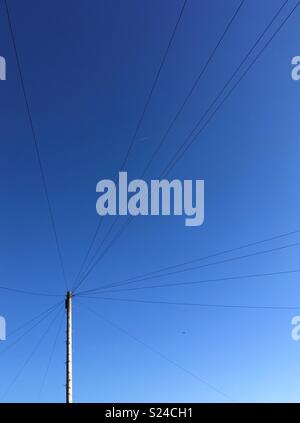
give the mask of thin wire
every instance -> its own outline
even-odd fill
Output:
[[[160,141],[157,147],[150,158],[143,172],[142,177],[145,175],[153,161],[161,149],[165,141],[174,125],[178,119],[201,79],[205,73],[216,52],[223,41],[226,35],[236,18],[241,8],[245,1],[246,0],[242,0],[235,11],[233,15],[227,24],[222,34],[217,43],[213,49],[206,62],[198,75],[184,100],[167,129]]]
[[[182,7],[175,25],[172,32],[171,36],[159,67],[155,77],[151,88],[149,93],[141,115],[139,119],[132,138],[130,142],[129,146],[125,154],[125,156],[121,165],[121,171],[125,166],[132,149],[137,135],[139,131],[149,105],[158,82],[161,72],[166,60],[174,38],[183,15],[183,13],[187,3],[187,0],[184,0]],[[96,250],[89,263],[87,267],[88,268],[102,247],[104,243],[109,236],[112,231],[118,220],[118,215],[110,226],[103,239],[100,245]],[[82,267],[75,281],[72,290],[76,291],[81,284],[81,279],[76,286],[76,283],[80,276],[82,271]],[[90,243],[90,245],[88,249],[89,253],[92,247]],[[94,235],[93,239],[97,238]]]
[[[220,395],[228,400],[232,402],[236,402],[232,397],[225,393],[221,390],[205,380],[201,378],[197,375],[183,366],[172,359],[171,359],[161,352],[140,339],[115,323],[109,320],[105,317],[99,313],[84,304],[79,304],[85,308],[116,329],[120,332],[124,333],[128,337],[132,339],[153,353],[174,366],[184,372]]]
[[[222,95],[233,80],[240,70],[257,46],[272,25],[279,15],[289,0],[285,0],[279,8],[274,15],[271,20],[262,32],[238,66],[222,88],[214,99],[210,105],[202,115],[192,130],[186,138],[183,144],[185,144],[195,131],[200,124],[205,118],[210,111],[217,102]],[[165,169],[169,168],[167,166]],[[163,174],[165,172],[162,172],[162,176]]]
[[[2,396],[3,399],[8,393],[17,381],[20,376],[27,365],[39,347],[51,328],[58,316],[59,316],[60,310],[59,310],[57,314],[54,317],[47,328],[43,333],[41,337],[38,342],[28,356],[21,367],[12,381]]]
[[[75,287],[79,279],[87,260],[91,250],[92,250],[103,222],[103,218],[101,219],[100,219],[95,232],[90,242],[87,250],[83,260],[81,264],[78,272],[75,278],[74,283]]]
[[[174,28],[172,32],[171,37],[168,44],[159,67],[148,96],[140,118],[138,122],[134,133],[121,165],[121,170],[124,169],[131,151],[140,128],[151,100],[153,94],[158,82],[162,69],[164,65],[177,30],[187,3],[187,0],[184,0],[181,10]]]
[[[196,140],[197,138],[204,130],[222,106],[227,100],[250,70],[260,57],[265,50],[280,31],[284,25],[294,12],[299,5],[300,1],[299,1],[280,25],[275,31],[271,37],[266,43],[240,77],[230,90],[207,120],[197,133],[196,133],[188,143],[189,136],[188,138],[175,153],[173,157],[168,164],[162,174],[165,177],[173,168],[182,157],[185,153]],[[180,154],[180,149],[182,151]],[[176,158],[177,154],[179,156]]]
[[[270,276],[281,275],[299,273],[300,269],[294,270],[280,271],[278,272],[264,273],[245,275],[227,277],[211,279],[207,279],[195,281],[183,282],[175,282],[146,286],[142,286],[130,288],[125,288],[109,290],[103,290],[100,292],[104,294],[109,293],[124,292],[148,289],[165,288],[177,286],[189,286],[202,284],[219,282],[246,279],[262,277],[268,277]],[[79,293],[74,296],[85,296],[84,292],[81,294]]]
[[[168,276],[198,269],[213,266],[230,262],[251,257],[278,251],[289,248],[295,247],[300,245],[299,241],[298,243],[294,243],[270,249],[258,251],[244,255],[234,257],[208,263],[202,265],[194,266],[185,269],[181,269],[167,272],[159,275],[152,275],[133,280],[130,280],[122,282],[110,284],[105,285],[100,288],[92,289],[94,290],[84,291],[87,293],[97,292],[103,289],[122,286],[143,281],[160,277]]]
[[[64,310],[62,310],[61,318],[60,321],[56,335],[54,341],[49,357],[45,372],[43,377],[39,393],[38,398],[40,399],[42,395],[42,394],[46,381],[49,371],[52,361],[54,353],[56,349],[57,344],[61,330],[63,321],[64,314]]]
[[[260,309],[267,310],[300,310],[300,305],[299,307],[293,306],[263,306],[241,305],[215,304],[198,303],[180,302],[163,301],[155,300],[145,300],[139,299],[119,298],[109,297],[87,296],[83,296],[79,298],[98,299],[112,301],[125,302],[129,302],[151,304],[166,305],[183,306],[187,306],[207,308],[222,308],[245,309],[252,309],[256,310]]]
[[[0,355],[4,354],[6,352],[11,349],[16,345],[26,336],[31,332],[43,321],[57,309],[58,305],[54,307],[53,308],[53,309],[45,314],[36,324],[31,327],[25,332],[21,335],[11,344],[4,349],[0,351]]]
[[[9,30],[11,37],[14,51],[23,94],[28,117],[33,140],[34,144],[35,151],[37,158],[42,181],[43,186],[48,208],[51,223],[56,245],[59,261],[64,281],[67,289],[68,287],[65,269],[64,265],[58,236],[52,207],[49,194],[45,172],[44,170],[40,152],[37,136],[33,122],[32,116],[29,105],[29,102],[26,90],[22,71],[21,64],[18,52],[13,28],[9,10],[7,0],[4,0],[5,7],[8,21]]]
[[[214,112],[206,122],[205,124],[192,140],[191,144],[205,128],[213,117],[229,97],[234,90],[239,84],[246,75],[250,69],[258,59],[263,52],[279,32],[282,28],[286,22],[291,16],[299,5],[299,1],[289,14],[284,20],[261,50],[254,60],[240,78],[223,100],[215,110]],[[123,225],[113,238],[104,251],[98,259],[90,269],[83,277],[79,285],[79,287],[93,269],[99,262],[109,250],[122,234],[126,228],[130,223],[133,218],[132,216],[125,221]],[[270,26],[276,18],[286,3],[286,0],[273,17],[271,21],[266,28],[266,29],[259,38],[260,41],[265,32]],[[168,169],[170,162],[165,169],[169,171],[172,169]],[[243,59],[242,64],[243,64],[246,59]],[[192,132],[197,128],[195,127]],[[174,154],[176,155],[179,150]],[[249,56],[247,54],[246,58]],[[252,50],[250,50],[250,54]]]
[[[40,313],[34,317],[30,319],[26,322],[9,333],[9,335],[10,337],[21,330],[29,324],[36,320],[40,317],[47,313],[56,307],[63,302],[61,301],[59,301],[59,302],[55,304],[46,310],[41,313]]]
[[[158,146],[151,157],[142,174],[142,178],[143,177],[156,156],[160,150],[164,142],[175,123],[179,117],[185,106],[196,88],[202,77],[205,73],[216,52],[221,44],[231,26],[239,12],[245,0],[242,0],[228,23],[225,28],[222,34],[217,43],[213,49],[206,62],[193,84],[184,101],[173,119],[166,132],[160,141]],[[112,231],[118,220],[118,216],[116,216],[113,222],[101,243],[98,247],[90,261],[87,267],[87,272],[92,264],[98,253],[102,248],[106,240],[109,236]],[[85,274],[76,287],[75,290],[77,290],[82,283],[86,278]],[[104,255],[103,253],[97,261],[97,265]],[[92,266],[92,270],[93,268],[96,266]]]
[[[43,317],[39,319],[37,323],[32,326],[25,332],[16,339],[13,343],[9,345],[4,349],[0,351],[0,355],[5,353],[8,349],[9,350],[19,343],[23,338],[27,335],[43,321],[57,309],[57,307],[63,302],[60,302],[46,311],[47,312],[43,312]],[[28,322],[23,325],[10,333],[10,337],[18,331],[22,329],[30,323],[31,322]],[[42,312],[40,315],[34,318],[35,320],[40,316],[42,315]],[[32,318],[31,321],[33,320]]]
[[[64,295],[60,294],[54,294],[37,292],[33,291],[29,291],[15,288],[12,288],[4,286],[0,286],[0,290],[2,290],[9,291],[26,295],[40,296],[47,297],[61,297]]]
[[[160,268],[156,270],[124,279],[116,282],[116,283],[123,282],[131,281],[143,277],[152,275],[163,272],[163,271],[170,270],[175,268],[185,266],[197,262],[216,257],[225,254],[230,253],[246,248],[258,245],[262,243],[271,241],[295,234],[300,232],[300,230],[299,229],[292,231],[288,232],[253,242],[241,245],[233,248],[220,251],[219,252],[204,256],[191,260],[179,263],[180,264],[171,265],[164,267]],[[91,292],[95,290],[89,290],[87,291],[82,291],[78,293],[85,292]]]
[[[92,271],[102,259],[108,251],[112,245],[112,244],[122,233],[125,229],[128,224],[130,223],[133,218],[133,216],[129,216],[131,217],[126,221],[125,220],[125,225],[122,225],[122,226],[108,245],[97,259],[90,267],[82,277],[77,285],[74,290],[75,293]]]
[[[81,274],[77,279],[78,283],[74,285],[73,292],[74,292],[81,286],[82,282],[86,279],[86,275],[90,273],[90,268],[94,269],[93,261],[97,256],[97,255],[101,250],[106,240],[109,236],[118,221],[118,216],[115,216],[115,217],[107,232],[106,233],[101,242],[96,249],[94,253],[89,261],[87,266],[85,272],[81,272]],[[98,257],[97,262],[97,264],[99,259]]]

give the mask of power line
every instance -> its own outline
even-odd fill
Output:
[[[161,352],[140,339],[115,323],[109,320],[105,317],[99,313],[89,307],[85,305],[81,304],[81,305],[104,321],[119,331],[123,333],[128,337],[132,339],[153,353],[174,366],[187,374],[199,382],[203,384],[223,397],[232,402],[236,402],[232,397],[225,393],[221,390],[205,380],[201,378],[197,375],[183,366],[172,359],[171,359]]]
[[[35,149],[44,191],[48,208],[51,224],[55,240],[59,261],[64,281],[67,289],[68,287],[65,269],[64,265],[55,221],[52,207],[49,194],[45,172],[44,170],[40,152],[37,136],[33,122],[33,120],[29,105],[29,102],[25,86],[19,55],[17,48],[15,37],[7,1],[8,0],[4,0],[9,29],[13,46],[14,51],[19,75],[26,108]]]
[[[138,122],[134,133],[127,150],[125,156],[121,165],[121,170],[124,169],[136,138],[144,118],[149,105],[153,94],[156,87],[163,67],[165,63],[167,57],[174,38],[180,22],[185,8],[188,0],[184,0],[181,10],[174,28],[172,32],[171,37],[169,41],[158,70],[154,80],[150,91],[145,104],[140,118]]]
[[[188,93],[183,102],[159,143],[158,147],[154,152],[144,170],[141,177],[143,177],[156,156],[160,150],[164,142],[175,123],[179,117],[188,101],[196,88],[202,77],[205,73],[216,52],[224,39],[231,26],[239,12],[245,0],[242,0],[229,21],[226,26],[217,43],[210,54],[205,64],[201,70]],[[102,248],[106,240],[109,236],[112,231],[118,220],[118,216],[116,216],[113,222],[102,241],[89,262],[87,269],[88,270],[96,257],[98,253]],[[76,291],[82,283],[81,279],[75,289]],[[85,275],[83,275],[83,279],[86,279]],[[101,259],[103,256],[101,254]],[[100,261],[98,259],[97,263]],[[135,137],[137,133],[136,131]],[[95,266],[91,267],[94,268]]]
[[[160,277],[175,275],[175,274],[187,272],[198,269],[207,268],[205,267],[215,266],[220,264],[229,263],[233,261],[245,259],[246,258],[258,256],[258,255],[271,253],[289,248],[295,247],[300,245],[297,241],[296,243],[284,245],[279,247],[272,248],[267,250],[255,251],[257,252],[242,255],[212,262],[196,266],[189,267],[185,269],[181,269],[168,272],[158,275],[146,276],[138,279],[130,280],[123,282],[119,282],[111,284],[105,285],[103,287],[94,289],[93,290],[85,291],[86,293],[90,293],[99,291],[103,289],[110,288],[114,288],[120,286],[128,285],[139,282],[142,282],[146,280],[153,279]]]
[[[127,162],[130,153],[134,144],[135,140],[145,116],[146,112],[148,108],[159,79],[162,70],[166,60],[173,41],[183,14],[185,8],[188,0],[184,0],[182,7],[167,46],[152,85],[144,106],[142,113],[138,121],[132,138],[130,142],[121,166],[121,169],[123,169]],[[91,263],[97,255],[100,250],[116,224],[118,220],[118,217],[116,217],[106,233],[100,245],[97,249],[88,265],[89,268]],[[74,292],[81,284],[81,279],[76,286],[76,282],[80,276],[82,268],[78,274],[74,283],[73,290]],[[93,244],[96,237],[94,236],[88,249],[89,253]],[[87,256],[85,260],[86,262]]]
[[[4,286],[0,286],[0,290],[4,290],[6,291],[18,293],[26,295],[40,296],[49,297],[62,297],[62,294],[56,294],[44,293],[40,292],[30,291],[14,288],[12,288]]]
[[[108,230],[92,256],[88,263],[86,272],[80,273],[77,279],[78,283],[77,284],[75,283],[73,288],[73,292],[74,292],[80,287],[82,283],[86,278],[86,274],[90,272],[90,268],[94,268],[93,264],[93,260],[97,257],[98,252],[100,252],[106,240],[109,236],[118,221],[118,216],[115,216],[115,217],[112,223],[108,229]],[[98,258],[97,260],[97,265],[98,263],[98,259],[102,260]]]
[[[62,301],[59,301],[59,302],[55,304],[49,308],[35,316],[27,321],[23,324],[12,331],[9,334],[10,337],[24,328],[34,321],[38,319],[42,316],[46,314],[50,311],[54,309],[59,305],[62,304]]]
[[[266,277],[290,274],[295,274],[300,272],[300,269],[294,269],[296,270],[278,271],[279,272],[262,273],[246,275],[234,276],[218,278],[206,279],[196,281],[180,282],[173,282],[161,284],[152,285],[148,286],[142,286],[130,288],[126,288],[106,290],[101,290],[101,293],[105,294],[108,293],[123,292],[141,290],[148,289],[165,288],[177,286],[191,286],[210,283],[220,282],[224,281],[228,281]],[[79,293],[74,296],[85,296],[85,293]]]
[[[181,302],[162,301],[156,300],[145,300],[139,299],[119,298],[109,297],[87,296],[83,296],[79,298],[84,298],[106,300],[110,301],[131,302],[138,303],[155,304],[164,305],[187,306],[208,308],[225,308],[248,309],[252,309],[259,310],[257,309],[280,310],[300,310],[300,305],[299,307],[289,306],[263,306],[241,305],[214,304],[197,303]]]
[[[4,353],[12,348],[17,344],[43,321],[57,309],[62,302],[58,303],[39,315],[24,324],[20,327],[11,332],[10,335],[11,336],[17,332],[18,331],[22,329],[34,320],[38,319],[41,315],[42,317],[32,326],[25,332],[16,339],[13,343],[9,345],[4,349],[0,351],[0,355]]]
[[[190,134],[186,140],[177,151],[169,162],[165,169],[162,173],[165,177],[173,168],[176,164],[183,156],[190,146],[195,142],[197,138],[204,130],[213,118],[233,92],[250,70],[254,64],[255,64],[262,54],[282,28],[287,21],[292,15],[300,3],[299,1],[275,31],[270,38],[256,56],[237,81],[219,104],[214,111],[199,130],[192,138],[189,142]],[[202,120],[199,121],[193,131],[197,129],[196,128]],[[286,1],[281,8],[285,6]],[[180,154],[180,149],[182,151]],[[176,158],[177,154],[179,156]]]
[[[238,260],[269,253],[289,248],[295,247],[300,245],[300,243],[292,243],[294,244],[289,244],[282,246],[266,250],[264,250],[235,257],[209,263],[197,266],[190,267],[186,269],[182,269],[175,271],[164,273],[158,277],[162,277],[171,275],[185,272],[217,265],[226,263]],[[113,286],[121,286],[138,282],[155,278],[158,276],[148,276],[150,277],[145,277],[137,280],[131,281],[126,282],[118,284],[104,286],[105,288]]]
[[[57,344],[61,330],[63,321],[64,314],[64,310],[62,310],[61,318],[60,321],[56,335],[54,341],[49,357],[45,372],[42,380],[41,387],[39,393],[39,397],[40,399],[46,382],[46,381],[49,371],[52,361],[54,353],[56,349]]]
[[[92,263],[90,267],[82,277],[76,287],[74,288],[73,292],[76,292],[78,289],[89,275],[92,271],[102,259],[108,251],[114,242],[122,233],[133,218],[132,216],[128,219],[130,220],[125,221],[125,225],[122,226],[108,245],[97,259]]]
[[[225,254],[234,252],[243,249],[261,244],[267,242],[282,238],[288,236],[293,235],[300,232],[298,228],[297,230],[287,232],[260,240],[245,244],[235,247],[204,256],[199,257],[195,259],[190,260],[173,265],[166,266],[153,271],[141,274],[116,282],[116,283],[123,282],[131,281],[135,279],[138,279],[142,277],[149,276],[179,267],[185,266],[190,264],[219,256]],[[85,292],[91,292],[94,290],[82,291]]]
[[[190,146],[195,140],[205,128],[218,111],[241,81],[245,77],[248,72],[271,42],[279,32],[282,28],[286,22],[291,16],[299,5],[299,1],[292,10],[280,25],[252,62],[233,87],[225,97],[206,122],[198,132],[192,139],[188,146]],[[81,284],[86,277],[90,274],[90,272],[99,262],[112,246],[118,239],[132,220],[132,216],[125,221],[123,225],[110,242],[104,251],[91,268],[87,272],[83,277],[80,283]],[[239,69],[251,53],[254,48],[277,17],[287,2],[286,0],[277,11],[266,28],[260,36],[257,41],[247,54],[237,69]],[[175,153],[174,158],[178,153],[178,152],[188,140],[191,134],[196,130],[198,125],[208,112],[214,102],[217,101],[219,94],[221,95],[224,90],[229,83],[231,79],[231,77],[228,83],[228,80],[225,85],[225,88],[221,90],[217,97],[205,113],[189,135],[187,139],[177,152]],[[169,172],[172,168],[168,169],[171,163],[170,161],[165,169]],[[179,160],[177,158],[176,162]],[[187,147],[184,152],[186,151]]]
[[[15,384],[25,368],[30,361],[37,350],[48,333],[55,321],[59,315],[60,310],[54,317],[47,328],[43,333],[38,342],[34,347],[27,358],[26,359],[14,378],[2,396],[3,399],[6,396],[13,386]]]
[[[75,286],[82,272],[87,260],[91,250],[92,250],[103,222],[103,218],[101,219],[100,219],[95,232],[91,240],[87,250],[85,254],[84,258],[81,264],[78,272],[75,278],[74,284]]]
[[[203,266],[196,266],[185,269],[164,273],[156,275],[157,272],[150,273],[148,276],[146,276],[131,278],[117,282],[112,283],[103,286],[99,288],[92,289],[84,292],[92,292],[112,287],[121,286],[156,278],[161,277],[173,275],[179,273],[185,272],[191,270],[198,269],[203,267],[207,267],[229,262],[258,255],[275,251],[293,247],[299,245],[299,243],[287,244],[289,245],[273,248],[269,250],[264,250],[261,252],[256,252],[241,256],[231,258],[202,265]],[[178,267],[178,264],[173,267]],[[195,261],[201,261],[200,259]]]
[[[161,149],[165,141],[174,125],[178,119],[201,79],[205,73],[216,52],[223,41],[226,35],[238,14],[241,8],[245,1],[246,0],[242,0],[227,24],[222,34],[209,56],[206,62],[199,73],[194,82],[183,102],[175,115],[163,136],[160,141],[157,147],[150,158],[143,172],[142,177],[145,175],[153,161]]]

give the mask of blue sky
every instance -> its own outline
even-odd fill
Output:
[[[31,110],[37,135],[69,284],[73,283],[99,219],[95,210],[96,184],[100,179],[116,177],[182,6],[182,1],[173,0],[81,1],[10,1],[9,5]],[[197,140],[169,174],[169,179],[205,179],[205,223],[199,227],[185,227],[182,217],[136,217],[83,284],[81,289],[89,289],[206,255],[299,229],[299,102],[300,84],[291,79],[291,58],[299,54],[298,32],[300,12],[298,8]],[[229,400],[182,369],[187,370],[237,401],[299,401],[300,379],[299,363],[300,343],[292,341],[290,320],[298,312],[291,310],[256,310],[205,308],[74,298],[74,401],[173,401],[218,402]],[[0,81],[1,132],[0,157],[2,203],[0,211],[1,233],[0,285],[21,289],[64,295],[66,290],[62,276],[27,117],[4,8],[1,1],[0,22],[0,54],[7,60],[7,81]],[[186,7],[126,167],[131,179],[137,179],[240,2],[215,0],[188,0]],[[146,179],[156,178],[253,44],[283,2],[275,0],[253,1],[246,0],[195,91],[150,169]],[[51,318],[44,321],[1,357],[0,401],[64,401],[64,329],[60,333],[45,383],[41,391],[49,357],[59,324],[60,315],[48,331]],[[298,274],[229,281],[195,286],[161,288],[109,294],[117,298],[220,304],[298,306]],[[156,279],[152,283],[185,282],[203,279],[292,270],[300,267],[298,246],[284,250]],[[12,343],[9,332],[53,305],[60,298],[29,296],[0,291],[0,312],[7,320],[8,340],[0,345],[0,353]],[[294,235],[220,257],[227,258],[298,242],[300,236]],[[279,24],[297,2],[290,0],[257,51],[262,47]],[[44,331],[48,333],[11,388],[7,390]],[[97,243],[101,242],[113,219],[105,217]],[[86,305],[129,333],[122,332],[86,309]],[[141,343],[146,344],[183,368],[178,367]],[[121,217],[117,224],[118,229],[127,218]]]

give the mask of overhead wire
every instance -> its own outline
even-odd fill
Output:
[[[33,356],[40,346],[42,342],[49,332],[55,321],[58,317],[60,313],[60,309],[58,312],[51,321],[47,328],[43,333],[38,342],[37,342],[32,350],[28,356],[23,363],[21,367],[5,391],[2,396],[2,398],[6,397],[9,392],[15,384],[26,367],[32,358]]]
[[[200,134],[205,130],[207,126],[234,91],[238,87],[240,83],[258,60],[262,54],[280,31],[283,27],[287,21],[292,15],[298,7],[300,3],[300,0],[293,8],[287,16],[282,22],[262,48],[254,58],[249,65],[238,79],[213,112],[198,131],[190,139],[190,134],[188,137],[175,153],[165,168],[160,177],[166,177],[191,146],[197,139]],[[283,6],[286,4],[285,2]]]
[[[200,377],[195,373],[191,371],[184,366],[180,364],[176,361],[170,358],[166,355],[139,338],[137,336],[133,335],[125,329],[113,322],[108,319],[98,312],[97,312],[84,304],[79,304],[83,307],[90,311],[90,313],[94,314],[114,328],[121,332],[153,353],[182,371],[190,376],[199,382],[220,395],[228,401],[233,402],[237,402],[231,396],[227,394],[222,390],[212,384],[206,380]]]
[[[100,288],[97,288],[86,291],[84,293],[98,292],[103,289],[122,286],[141,282],[143,281],[172,275],[209,267],[221,264],[223,264],[243,259],[257,256],[287,249],[290,248],[297,247],[300,245],[299,242],[288,244],[281,246],[268,249],[254,252],[243,255],[232,257],[216,261],[204,264],[176,270],[170,271],[157,275],[156,274],[135,279],[131,280],[123,281],[104,285]]]
[[[242,0],[237,7],[234,12],[221,35],[213,49],[210,54],[205,64],[201,70],[188,93],[168,128],[166,132],[160,141],[158,147],[153,154],[150,159],[144,171],[142,177],[148,169],[148,168],[153,161],[155,157],[158,153],[162,146],[169,133],[182,112],[190,97],[191,97],[199,82],[205,73],[216,52],[223,41],[226,35],[237,16],[245,0]],[[94,269],[93,262],[96,259],[97,255],[101,250],[106,240],[109,236],[117,222],[118,217],[117,215],[112,224],[88,264],[87,269],[89,275],[89,268]],[[87,273],[83,273],[83,276],[75,286],[74,291],[78,289],[86,278]],[[97,260],[97,265],[104,255],[105,254],[101,254],[101,255]]]
[[[254,59],[247,68],[242,74],[242,75],[234,85],[229,92],[224,98],[208,121],[204,124],[207,125],[211,119],[225,102],[236,88],[252,67],[271,42],[279,32],[287,21],[292,15],[294,13],[300,2],[298,2],[281,23],[266,43],[255,57]],[[80,282],[76,288],[76,291],[83,282],[99,262],[107,253],[111,247],[122,234],[133,218],[131,217],[126,220],[123,225],[115,235],[99,257],[94,262],[82,277]],[[249,51],[241,63],[243,64],[249,56],[258,43],[262,38],[278,16],[286,4],[287,4],[288,0],[285,0],[270,21],[267,26],[253,46]],[[237,67],[238,71],[241,67],[241,64]],[[225,85],[226,87],[228,84],[228,80]],[[200,134],[198,130],[197,136]],[[233,75],[237,74],[235,71]],[[194,136],[192,140],[196,139]],[[197,124],[194,129],[199,125]]]
[[[41,399],[42,395],[46,382],[50,368],[57,345],[60,333],[61,333],[62,326],[64,314],[64,310],[62,308],[62,312],[61,317],[57,331],[54,340],[52,347],[50,351],[49,357],[45,371],[44,375],[43,376],[41,385],[38,396],[39,400]]]
[[[158,82],[162,70],[166,60],[173,41],[181,20],[188,0],[184,0],[178,18],[174,27],[166,49],[163,56],[149,93],[141,115],[139,119],[132,138],[130,142],[129,146],[126,152],[120,168],[123,170],[127,162],[130,153],[134,144],[137,135],[139,131],[152,97]]]
[[[28,94],[26,90],[25,85],[21,64],[20,57],[18,51],[13,27],[7,0],[4,0],[4,3],[8,22],[9,30],[11,37],[12,43],[17,65],[22,91],[24,98],[31,132],[34,144],[34,147],[37,159],[43,186],[45,196],[54,237],[63,279],[66,287],[68,290],[68,286],[65,268],[62,255],[62,252],[58,236],[57,229],[52,206],[50,199],[47,181],[45,172],[41,156],[37,135],[33,121],[32,115],[29,104]]]
[[[264,306],[250,305],[214,304],[204,303],[178,302],[155,300],[149,300],[126,298],[111,297],[87,296],[81,296],[80,298],[104,300],[122,302],[136,303],[149,304],[168,305],[177,306],[186,306],[206,308],[225,308],[236,309],[271,310],[300,310],[300,306]]]
[[[172,44],[181,20],[188,0],[184,0],[181,9],[174,27],[172,31],[171,36],[168,43],[162,59],[152,84],[150,91],[148,95],[140,117],[138,121],[134,132],[127,149],[123,160],[121,166],[121,171],[126,164],[143,121],[145,116],[154,92],[157,85],[163,68]],[[96,250],[89,264],[90,264],[100,250],[112,231],[118,220],[118,216],[116,216],[103,238],[101,243]],[[82,283],[77,281],[80,277],[85,264],[80,266],[80,270],[75,279],[72,290],[75,291]],[[90,244],[87,251],[90,252],[95,242],[96,236],[94,235]],[[86,262],[89,255],[86,255],[84,261]],[[96,231],[97,232],[101,224],[98,224]],[[101,221],[104,219],[102,217]]]
[[[12,348],[16,345],[26,336],[33,331],[33,330],[59,307],[59,305],[63,303],[61,300],[60,302],[51,307],[45,311],[36,316],[17,328],[9,333],[9,337],[10,337],[14,335],[25,327],[29,325],[31,323],[36,320],[38,320],[35,324],[31,326],[28,330],[23,333],[11,344],[7,346],[2,350],[0,350],[0,355],[4,354],[4,353]]]
[[[0,290],[22,294],[27,295],[35,296],[52,297],[61,297],[64,295],[62,294],[57,294],[45,293],[36,291],[32,291],[15,288],[13,288],[5,286],[0,286]]]
[[[260,273],[245,275],[241,275],[218,278],[203,279],[195,281],[175,282],[166,283],[160,284],[141,286],[129,288],[111,289],[106,289],[100,290],[101,294],[134,291],[148,289],[167,288],[180,286],[184,287],[189,286],[194,286],[204,284],[220,282],[234,281],[238,280],[259,278],[263,277],[278,276],[293,274],[296,274],[300,272],[300,269],[296,269],[294,270],[290,270],[273,272],[265,273]],[[79,293],[74,296],[83,296],[86,294],[82,293],[82,294]]]
[[[213,258],[225,254],[234,252],[239,250],[258,245],[263,243],[268,242],[299,233],[300,233],[300,228],[295,230],[291,231],[280,234],[270,237],[266,238],[256,241],[240,245],[236,247],[231,248],[219,251],[218,252],[203,256],[190,260],[182,262],[177,264],[165,266],[156,270],[137,275],[127,278],[121,280],[114,283],[121,283],[130,281],[142,278],[147,276],[151,276],[158,273],[184,266],[208,259]],[[82,292],[91,292],[95,290],[93,289],[85,291],[79,291]]]
[[[213,59],[218,49],[222,43],[227,33],[235,20],[241,9],[245,1],[246,0],[242,0],[238,5],[234,12],[217,42],[210,54],[204,65],[197,76],[184,100],[168,127],[166,131],[160,140],[157,146],[146,165],[142,174],[142,178],[146,174],[153,161],[158,154],[162,147],[170,132],[174,126],[185,107],[205,73],[209,65]]]

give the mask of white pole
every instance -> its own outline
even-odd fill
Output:
[[[67,329],[66,352],[66,403],[72,403],[72,347],[72,295],[71,291],[67,291],[66,302],[67,324]]]

